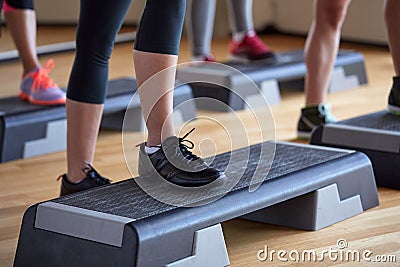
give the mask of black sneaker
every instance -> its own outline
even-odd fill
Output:
[[[219,178],[223,178],[225,174],[209,166],[205,161],[188,150],[193,148],[194,144],[190,141],[185,139],[194,129],[193,129],[182,138],[174,136],[170,137],[163,142],[158,150],[151,154],[147,154],[145,150],[145,143],[140,144],[138,172],[140,176],[148,176],[157,173],[163,177],[166,180],[176,185],[187,187],[199,187],[210,183]]]
[[[330,107],[327,105],[321,104],[317,106],[312,106],[306,107],[301,110],[301,116],[298,122],[297,132],[298,138],[303,139],[310,139],[311,135],[313,129],[320,125],[329,123],[333,123],[337,121],[330,113]]]
[[[389,112],[398,115],[400,115],[400,76],[396,76],[394,77],[393,78],[393,83],[388,99],[388,108]]]
[[[67,174],[60,175],[57,180],[61,179],[62,178],[61,190],[60,191],[60,196],[62,196],[74,193],[96,187],[108,184],[110,184],[110,180],[101,176],[90,164],[85,162],[87,165],[86,167],[82,168],[82,170],[86,175],[86,177],[81,181],[77,183],[73,183],[68,180],[67,178]]]

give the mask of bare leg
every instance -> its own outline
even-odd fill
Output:
[[[325,101],[327,91],[339,46],[341,30],[348,6],[351,0],[338,0],[334,1],[328,0],[315,0],[314,13],[314,19],[306,41],[305,50],[305,58],[307,69],[305,80],[306,105],[319,105]]]
[[[104,104],[92,104],[74,101],[67,98],[66,105],[68,127],[67,136],[67,150],[68,172],[67,171],[68,180],[74,183],[78,182],[84,178],[85,178],[85,174],[82,172],[82,168],[85,167],[84,161],[91,163],[93,162],[97,137]]]
[[[5,18],[15,44],[19,53],[19,55],[23,65],[24,73],[25,74],[34,69],[40,66],[36,50],[36,14],[34,10],[17,9],[9,12],[5,12]]]
[[[398,77],[400,74],[400,26],[399,28],[400,22],[400,1],[396,0],[386,0],[385,2],[384,9],[385,19],[388,35],[389,46],[392,57],[395,72]]]
[[[134,62],[142,109],[148,131],[147,146],[153,146],[160,145],[166,139],[171,136],[175,135],[174,127],[172,118],[173,104],[173,91],[175,80],[176,65],[178,56],[174,55],[151,53],[134,50]],[[148,79],[158,73],[155,79]]]

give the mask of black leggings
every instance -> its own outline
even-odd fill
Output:
[[[105,99],[108,81],[108,64],[114,44],[114,40],[121,26],[127,11],[131,3],[131,0],[81,0],[80,14],[76,38],[76,54],[69,81],[67,96],[69,99],[81,102],[96,104],[103,104]],[[135,49],[140,51],[156,53],[177,55],[182,31],[186,0],[147,0],[146,6],[136,35],[135,45]]]
[[[8,5],[15,8],[22,9],[27,9],[34,10],[33,0],[5,0]],[[1,12],[3,5],[4,0],[0,0],[0,12]]]

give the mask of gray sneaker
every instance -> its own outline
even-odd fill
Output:
[[[393,83],[388,99],[388,109],[391,113],[396,115],[400,115],[400,78],[399,76],[395,76],[394,78],[393,76]]]
[[[311,136],[312,130],[320,125],[329,123],[333,123],[337,121],[337,119],[331,115],[331,113],[329,105],[319,104],[321,105],[306,107],[301,110],[301,116],[298,122],[297,132],[298,138],[303,139],[309,139]]]
[[[162,143],[159,150],[151,154],[147,154],[145,150],[145,143],[140,144],[138,172],[140,176],[146,176],[158,174],[166,180],[176,185],[187,187],[196,187],[208,184],[224,176],[223,172],[209,166],[205,161],[188,150],[193,148],[194,144],[185,138],[195,129],[193,129],[182,138],[174,136],[168,138]]]

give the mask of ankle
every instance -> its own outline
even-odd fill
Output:
[[[152,147],[161,146],[162,143],[167,139],[172,136],[176,136],[175,135],[173,131],[169,131],[168,133],[164,134],[157,134],[157,131],[155,135],[149,133],[147,140],[145,143],[147,147]]]
[[[304,108],[312,108],[317,107],[321,105],[324,105],[325,104],[324,101],[309,101],[311,102],[306,102],[304,106]]]
[[[23,78],[24,77],[29,74],[33,72],[37,72],[41,67],[41,65],[39,64],[35,64],[28,66],[24,66],[23,74]]]
[[[86,178],[86,176],[82,174],[82,172],[78,173],[80,174],[68,173],[66,175],[66,177],[65,177],[67,181],[73,184],[76,184],[80,182]]]
[[[233,41],[238,43],[242,41],[246,35],[247,32],[236,32],[232,34],[232,39]]]
[[[233,41],[238,42],[244,41],[243,40],[246,36],[250,36],[250,37],[255,35],[255,31],[253,30],[244,30],[246,31],[234,32],[232,35],[232,37]]]
[[[146,147],[154,147],[161,146],[161,140],[150,140],[150,139],[145,143],[146,145]]]
[[[192,54],[191,58],[192,58],[193,61],[199,61],[204,59],[208,54],[206,52],[205,54],[201,53],[202,54]]]
[[[396,76],[398,75],[394,76],[393,77],[393,85],[397,85],[396,86],[400,85],[400,76]]]

